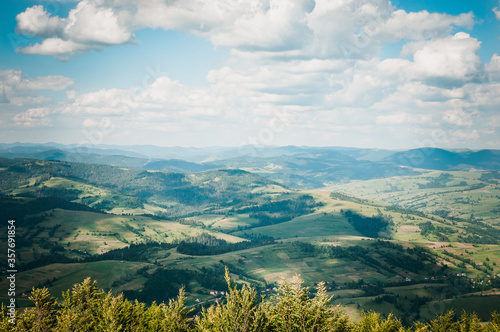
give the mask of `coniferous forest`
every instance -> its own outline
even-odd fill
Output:
[[[169,300],[168,304],[154,302],[149,306],[137,301],[131,302],[124,298],[123,294],[116,295],[99,289],[97,283],[89,278],[63,293],[63,299],[60,303],[49,292],[47,288],[33,288],[30,298],[34,306],[16,313],[17,324],[11,324],[12,312],[2,305],[0,316],[0,327],[2,331],[166,331],[297,331],[379,332],[432,331],[500,331],[500,314],[493,313],[490,321],[482,324],[475,314],[463,312],[458,314],[451,311],[436,317],[427,323],[414,322],[412,326],[403,326],[400,320],[391,315],[383,318],[379,313],[371,312],[363,313],[360,321],[355,322],[338,306],[332,306],[324,282],[319,283],[314,290],[304,286],[301,278],[297,276],[289,280],[282,279],[275,295],[268,298],[259,295],[255,289],[246,285],[238,287],[231,283],[229,271],[226,267],[225,278],[229,291],[213,305],[202,307],[196,314],[194,308],[186,306],[185,288],[179,290],[177,298]]]

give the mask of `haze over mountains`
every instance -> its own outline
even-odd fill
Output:
[[[413,174],[417,174],[421,169],[450,171],[455,170],[500,170],[500,150],[447,150],[436,148],[421,148],[403,151],[338,147],[259,146],[194,148],[146,146],[118,146],[102,145],[90,148],[52,143],[42,144],[13,143],[0,145],[0,158],[28,158],[104,164],[115,166],[154,170],[161,170],[184,173],[200,172],[219,169],[243,169],[260,175],[290,187],[307,189],[318,188],[334,183]]]

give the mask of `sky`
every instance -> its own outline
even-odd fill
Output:
[[[39,143],[51,142],[92,146],[100,144],[178,146],[190,147],[258,145],[339,146],[396,149],[428,147],[484,149],[500,149],[500,0],[292,0],[70,0],[48,1],[5,0],[0,13],[0,143],[24,142]]]

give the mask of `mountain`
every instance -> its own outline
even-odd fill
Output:
[[[473,151],[465,149],[457,150],[449,150],[434,148],[422,148],[404,151],[395,151],[380,149],[365,149],[345,147],[266,146],[244,146],[237,148],[219,147],[197,148],[144,146],[117,146],[101,145],[85,149],[80,148],[75,145],[65,145],[50,143],[40,145],[15,143],[17,144],[0,144],[0,157],[9,158],[28,158],[99,164],[142,169],[170,171],[180,173],[194,173],[220,169],[243,169],[290,187],[304,189],[319,188],[337,183],[343,183],[355,180],[364,180],[414,174],[423,169],[432,170],[500,170],[500,150],[487,150]]]
[[[131,152],[118,150],[92,149],[93,153],[85,152],[80,152],[74,149],[59,149],[48,146],[20,146],[6,147],[0,147],[0,157],[12,159],[17,158],[28,158],[46,160],[53,160],[94,164],[102,164],[115,166],[159,170],[163,170],[183,173],[190,172],[200,172],[221,167],[209,165],[203,165],[182,160],[174,159],[169,160],[161,159],[154,159]]]
[[[31,159],[0,159],[0,191],[4,194],[14,194],[20,196],[37,198],[42,197],[55,197],[87,205],[95,209],[109,211],[119,207],[122,212],[131,210],[148,214],[177,215],[194,213],[217,208],[230,202],[236,207],[239,205],[233,202],[241,202],[245,204],[268,199],[260,197],[268,192],[287,192],[287,189],[275,182],[242,170],[214,170],[201,173],[184,174],[171,172],[120,167],[107,165]]]
[[[405,166],[413,168],[419,168],[437,170],[466,170],[470,169],[495,170],[500,170],[500,150],[462,151],[456,152],[435,148],[420,148],[396,153],[383,159],[386,161],[393,162]]]
[[[316,150],[312,149],[308,151],[297,153],[292,155],[269,157],[242,157],[217,161],[217,164],[229,168],[242,168],[291,187],[309,189],[322,187],[331,183],[346,182],[353,180],[363,180],[415,173],[410,169],[404,168],[392,162],[377,162],[366,160],[359,160],[352,157],[345,153],[333,150],[322,149]]]

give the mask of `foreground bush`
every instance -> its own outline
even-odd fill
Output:
[[[231,284],[227,268],[225,277],[229,290],[226,301],[204,308],[198,316],[190,317],[191,310],[186,307],[184,289],[180,289],[178,297],[169,301],[168,305],[164,303],[159,304],[153,303],[148,308],[144,303],[127,301],[122,294],[116,295],[99,290],[95,282],[88,278],[63,294],[63,301],[59,303],[49,292],[47,288],[33,290],[30,299],[34,306],[16,314],[16,325],[10,324],[5,305],[0,311],[0,331],[107,331],[111,332],[132,331],[210,331],[255,332],[259,331],[310,332],[343,331],[362,332],[445,332],[500,331],[500,315],[495,313],[489,323],[481,324],[475,314],[464,313],[457,319],[452,311],[444,314],[425,324],[416,322],[411,328],[405,328],[400,321],[391,315],[385,318],[374,312],[364,314],[360,322],[353,322],[341,309],[330,304],[331,297],[327,296],[324,284],[320,283],[314,297],[310,297],[309,287],[303,287],[303,282],[298,276],[289,281],[282,279],[276,295],[265,301],[254,289],[245,285],[240,289]]]

